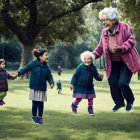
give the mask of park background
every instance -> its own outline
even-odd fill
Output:
[[[41,0],[43,1],[35,0],[0,0],[0,12],[1,10],[0,18],[1,22],[0,23],[0,58],[4,58],[6,61],[6,68],[11,74],[15,73],[17,69],[25,65],[34,59],[31,53],[32,49],[44,47],[48,49],[50,58],[49,63],[50,67],[51,67],[55,83],[60,79],[62,82],[62,95],[58,95],[55,86],[53,90],[49,89],[49,84],[47,94],[49,100],[45,103],[44,118],[44,126],[39,126],[32,123],[31,118],[31,103],[28,99],[29,90],[28,86],[29,80],[29,74],[25,75],[22,79],[18,78],[17,80],[11,81],[9,79],[9,91],[7,97],[5,98],[6,104],[0,108],[0,140],[25,140],[47,140],[45,139],[52,140],[58,139],[71,140],[105,140],[109,139],[114,140],[140,140],[140,127],[139,120],[140,108],[139,77],[136,73],[133,77],[130,85],[133,90],[136,99],[134,105],[132,112],[126,112],[124,108],[115,113],[112,112],[113,102],[111,98],[108,84],[106,76],[102,82],[98,82],[94,80],[96,93],[97,97],[94,102],[94,108],[96,116],[94,117],[89,116],[87,112],[87,101],[83,99],[78,108],[78,115],[73,115],[71,111],[71,104],[73,100],[72,93],[69,88],[71,77],[77,65],[81,62],[79,58],[80,53],[86,50],[94,50],[98,45],[103,27],[99,20],[98,15],[99,11],[105,7],[113,6],[117,8],[120,14],[120,21],[125,22],[131,26],[137,42],[135,47],[140,55],[140,13],[139,9],[140,5],[140,0],[57,0]],[[105,73],[105,66],[104,55],[100,59],[96,60],[95,64],[99,70],[100,73]],[[63,71],[61,76],[59,77],[56,72],[58,64],[61,66]]]

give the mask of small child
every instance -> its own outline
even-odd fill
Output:
[[[61,66],[58,66],[57,71],[58,75],[60,76],[62,72]]]
[[[91,52],[87,51],[86,51],[81,54],[81,61],[84,62],[80,64],[77,68],[72,78],[71,83],[70,89],[72,90],[73,88],[73,97],[76,98],[74,102],[73,102],[71,106],[72,108],[72,112],[75,114],[77,114],[77,109],[78,105],[82,99],[88,99],[88,109],[89,115],[95,115],[93,111],[93,98],[97,97],[95,95],[95,94],[93,82],[93,77],[98,81],[102,81],[103,77],[103,74],[98,74],[98,72],[93,62],[95,60],[94,56]]]
[[[62,81],[58,80],[57,85],[58,94],[60,94],[61,90],[62,90],[61,82]]]
[[[3,100],[6,95],[7,95],[8,87],[8,80],[6,79],[10,79],[14,80],[15,78],[15,77],[11,75],[6,71],[5,66],[5,60],[4,59],[0,59],[0,105],[4,105],[5,103]]]

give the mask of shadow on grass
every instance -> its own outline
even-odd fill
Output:
[[[140,138],[139,129],[140,131],[140,119],[139,115],[140,111],[140,107],[134,107],[134,112],[137,111],[137,113],[123,113],[115,112],[117,113],[109,112],[102,112],[96,113],[96,116],[90,116],[86,114],[80,113],[76,115],[71,114],[66,112],[67,113],[57,111],[53,111],[49,110],[44,112],[44,125],[42,126],[37,125],[39,124],[34,124],[31,119],[31,110],[23,110],[15,108],[6,108],[6,110],[1,110],[0,113],[0,139],[18,140],[22,139],[29,140],[69,140],[73,139],[74,140],[93,140],[100,139],[100,133],[104,138],[102,139],[108,139],[106,138],[112,137],[112,138],[118,135],[122,136],[127,136],[127,134],[130,139],[132,138],[136,139]]]

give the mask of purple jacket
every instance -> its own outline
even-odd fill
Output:
[[[119,22],[116,28],[115,36],[116,38],[116,43],[117,45],[122,47],[122,53],[121,55],[122,59],[126,65],[130,70],[132,73],[136,73],[139,69],[140,71],[140,59],[138,55],[138,53],[134,47],[136,43],[134,38],[133,35],[132,30],[127,24]],[[100,57],[103,53],[105,54],[106,72],[107,79],[109,79],[111,72],[111,59],[108,50],[108,41],[109,43],[108,35],[108,31],[104,29],[103,29],[99,44],[98,44],[97,48],[93,51],[93,55],[94,54],[96,59]]]

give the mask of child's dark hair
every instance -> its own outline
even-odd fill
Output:
[[[0,59],[0,65],[4,62],[5,64],[5,60],[4,59]]]
[[[33,49],[32,54],[33,52],[33,55],[39,59],[39,56],[42,56],[45,52],[49,52],[45,49],[43,48],[39,49]]]

